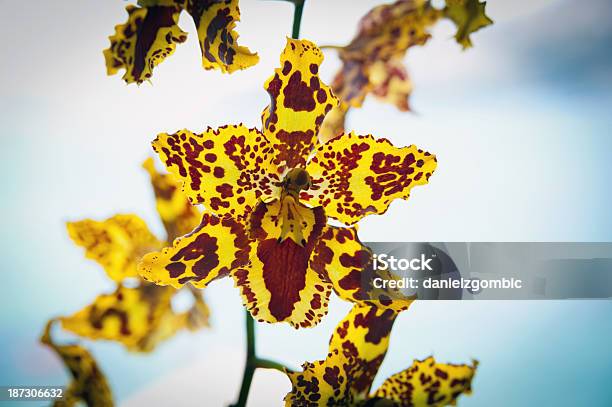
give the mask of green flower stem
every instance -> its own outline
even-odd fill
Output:
[[[300,28],[303,10],[305,0],[294,0],[293,2],[295,7],[294,8],[293,24],[292,33],[292,38],[298,39],[300,34]]]
[[[245,407],[248,397],[254,373],[257,368],[261,368],[274,369],[283,372],[288,372],[292,371],[280,363],[266,359],[258,358],[256,354],[256,341],[254,321],[248,310],[245,310],[246,324],[246,331],[247,353],[242,382],[238,399],[231,407]],[[301,21],[303,10],[305,0],[288,0],[295,5],[293,20],[292,38],[299,39]]]
[[[254,373],[257,368],[275,369],[284,373],[285,372],[292,371],[282,364],[277,362],[257,357],[256,352],[256,341],[254,321],[248,310],[245,311],[246,323],[246,330],[247,336],[246,340],[247,344],[247,354],[241,387],[238,399],[231,407],[245,407],[248,397]]]

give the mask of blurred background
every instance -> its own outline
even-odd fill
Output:
[[[186,128],[196,131],[233,122],[258,127],[260,113],[270,100],[261,86],[274,68],[291,28],[292,6],[282,1],[241,0],[242,21],[238,26],[242,44],[258,52],[262,60],[255,67],[229,76],[201,69],[195,29],[185,13],[179,24],[191,37],[154,71],[153,84],[125,86],[119,75],[107,78],[102,53],[116,24],[126,21],[125,1],[44,1],[15,2],[2,0],[0,95],[3,189],[1,238],[0,385],[65,384],[69,378],[58,358],[36,342],[47,318],[72,313],[113,287],[102,270],[69,240],[63,222],[88,217],[102,219],[117,213],[137,213],[162,236],[147,175],[139,165],[151,153],[150,142],[158,133]],[[346,128],[391,139],[397,145],[415,144],[438,155],[439,167],[427,186],[415,189],[409,202],[394,202],[385,216],[370,216],[361,223],[360,234],[363,241],[612,241],[611,146],[612,112],[612,3],[606,0],[579,2],[567,0],[488,1],[487,10],[495,24],[473,35],[474,48],[463,52],[452,38],[454,27],[446,21],[435,26],[429,45],[409,50],[406,62],[416,87],[410,103],[415,113],[403,113],[369,98],[362,109],[351,111]],[[374,385],[432,352],[440,362],[468,362],[472,357],[480,360],[473,396],[460,398],[459,406],[612,405],[612,323],[612,301],[486,302],[419,302],[397,319],[389,352]],[[212,329],[192,334],[184,331],[149,355],[132,355],[115,343],[89,342],[121,405],[226,405],[236,397],[243,368],[244,346],[243,309],[236,289],[228,278],[213,284],[205,292],[212,311]],[[328,316],[314,329],[296,331],[288,326],[257,325],[259,353],[297,368],[303,361],[324,358],[330,333],[351,306],[334,299]],[[345,44],[353,37],[359,18],[380,1],[350,0],[306,0],[301,36],[321,44]],[[257,371],[249,401],[252,406],[280,405],[291,384],[282,374],[272,371]],[[321,75],[329,82],[340,65],[334,52],[327,52]]]

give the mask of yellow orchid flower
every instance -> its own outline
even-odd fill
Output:
[[[215,279],[231,274],[240,290],[246,307],[257,320],[268,322],[287,322],[296,328],[314,326],[326,314],[329,295],[333,289],[344,299],[358,301],[360,274],[370,261],[370,252],[359,242],[355,229],[332,227],[326,223],[329,217],[350,226],[369,214],[385,212],[393,198],[407,199],[412,187],[425,184],[437,166],[435,156],[414,146],[396,148],[386,139],[348,134],[322,145],[317,144],[317,134],[326,114],[338,103],[328,86],[319,79],[318,72],[323,56],[319,48],[307,40],[288,39],[277,69],[264,85],[272,101],[262,114],[263,130],[237,125],[225,126],[198,134],[185,130],[172,134],[160,133],[152,145],[171,173],[183,180],[183,190],[193,204],[204,204],[209,212],[205,213],[199,226],[190,234],[174,241],[172,246],[144,256],[139,265],[139,275],[152,282],[178,288],[188,283],[201,289]]]

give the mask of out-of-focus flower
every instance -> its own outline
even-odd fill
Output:
[[[129,277],[136,277],[136,263],[138,258],[150,251],[163,245],[149,230],[145,222],[136,215],[128,214],[119,214],[103,221],[98,221],[90,219],[67,223],[67,228],[69,235],[75,244],[85,248],[85,256],[99,263],[105,270],[107,274],[112,280],[120,282]]]
[[[292,390],[285,398],[286,406],[302,407],[327,405],[342,406],[403,406],[418,407],[433,406],[438,407],[454,404],[459,395],[471,392],[471,382],[475,373],[477,362],[470,365],[461,365],[439,364],[431,357],[421,361],[415,360],[411,367],[390,377],[375,391],[371,390],[372,383],[386,354],[391,331],[398,312],[390,309],[380,309],[375,306],[358,304],[350,312],[338,325],[330,340],[329,351],[326,359],[302,364],[302,372],[286,372],[292,384]]]
[[[361,274],[369,258],[354,229],[327,226],[328,216],[351,226],[368,214],[385,212],[393,198],[408,199],[410,188],[427,183],[436,166],[436,157],[414,146],[396,148],[387,140],[349,134],[319,146],[316,137],[325,116],[338,102],[329,87],[319,80],[318,72],[323,56],[318,47],[309,41],[289,39],[280,59],[280,66],[264,85],[272,101],[262,114],[263,131],[241,125],[225,126],[196,134],[186,129],[173,134],[160,134],[152,144],[170,171],[184,181],[183,189],[193,204],[204,204],[211,213],[204,214],[200,225],[190,234],[174,241],[173,246],[144,256],[138,270],[145,279],[161,285],[171,285],[177,288],[189,283],[202,288],[215,279],[231,274],[240,289],[245,305],[257,320],[269,322],[287,322],[296,328],[315,325],[326,314],[328,298],[332,288],[343,298],[351,300],[359,287]]]
[[[184,42],[188,34],[179,28],[178,21],[181,12],[186,11],[192,18],[196,26],[202,55],[202,64],[205,69],[218,69],[226,73],[250,67],[258,62],[258,56],[247,48],[237,44],[238,34],[234,30],[236,23],[241,19],[237,0],[139,0],[139,6],[130,5],[126,7],[128,14],[128,22],[115,26],[115,34],[109,37],[111,44],[104,52],[108,75],[115,74],[121,68],[125,69],[124,79],[127,84],[133,82],[140,83],[151,78],[153,69],[175,50],[176,44]]]
[[[446,0],[446,6],[444,10],[445,16],[453,21],[457,27],[455,38],[458,43],[462,45],[464,49],[472,47],[471,34],[489,25],[494,23],[485,13],[486,2],[482,2],[479,0]]]
[[[392,4],[381,5],[374,8],[361,19],[357,34],[348,45],[339,48],[339,56],[343,64],[332,84],[332,89],[341,102],[327,117],[319,135],[322,142],[338,136],[344,131],[344,119],[350,107],[360,107],[368,94],[372,94],[381,101],[395,105],[401,111],[410,111],[409,99],[413,86],[403,62],[407,49],[417,45],[424,45],[431,36],[428,30],[443,17],[453,21],[457,27],[456,40],[464,49],[471,46],[470,34],[492,23],[485,13],[485,3],[478,0],[447,0],[444,9],[436,9],[429,0],[399,0]]]
[[[67,386],[62,398],[54,402],[55,407],[73,406],[81,402],[85,403],[88,407],[110,407],[114,405],[112,393],[105,376],[98,366],[96,361],[86,348],[80,345],[73,344],[69,345],[60,345],[56,344],[51,335],[51,331],[54,320],[49,320],[39,341],[48,346],[61,358],[72,378],[71,383]]]
[[[138,279],[134,288],[123,285],[124,280],[137,277],[136,264],[140,257],[149,251],[161,249],[166,244],[151,233],[143,220],[135,215],[117,215],[104,221],[86,220],[68,223],[69,233],[75,243],[85,248],[86,256],[101,263],[108,275],[119,284],[113,293],[100,295],[89,305],[72,315],[60,318],[63,328],[80,336],[96,340],[102,339],[120,342],[130,350],[144,352],[152,351],[158,343],[170,337],[183,328],[194,330],[208,325],[209,311],[199,291],[190,290],[195,302],[187,312],[179,313],[174,311],[171,301],[177,290],[170,287],[160,287]],[[177,186],[175,179],[169,174],[161,174],[155,170],[152,159],[148,159],[143,165],[149,173],[156,198],[157,209],[167,234],[166,240],[171,240],[193,229],[199,223],[200,213],[185,197]]]
[[[199,303],[195,302],[198,309],[194,308],[184,313],[177,313],[172,309],[171,299],[176,294],[176,290],[170,287],[161,287],[150,284],[144,283],[135,288],[119,286],[114,293],[100,295],[92,303],[71,316],[60,318],[63,328],[80,336],[96,340],[100,339],[118,341],[131,351],[146,352],[153,350],[158,343],[172,336],[181,329],[186,328],[192,329],[207,325],[209,312],[198,293],[196,298]]]

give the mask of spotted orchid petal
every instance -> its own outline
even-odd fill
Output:
[[[111,44],[109,48],[104,50],[104,54],[108,75],[112,75],[122,68],[126,70],[123,78],[126,83],[135,82],[139,84],[151,77],[153,69],[175,50],[176,44],[184,42],[188,35],[177,26],[180,10],[176,7],[156,6],[143,8],[129,5],[125,8],[128,14],[127,22],[115,27],[115,34],[109,37]]]
[[[131,350],[143,352],[151,351],[160,341],[169,337],[184,326],[181,319],[172,309],[171,300],[176,291],[169,287],[161,287],[149,284],[144,284],[135,288],[120,286],[112,293],[98,296],[93,303],[72,315],[60,319],[63,328],[80,336],[95,340],[99,339],[116,341],[121,343]]]
[[[201,135],[185,130],[172,134],[161,133],[153,142],[153,147],[170,172],[183,181],[183,191],[193,204],[205,204],[207,209],[219,216],[229,215],[235,218],[248,215],[260,200],[276,196],[278,179],[276,168],[271,163],[273,155],[272,147],[261,133],[255,129],[250,129],[242,125],[220,127],[215,130],[210,128]]]
[[[139,7],[131,5],[126,7],[129,16],[127,22],[116,26],[116,33],[109,37],[111,44],[104,52],[108,75],[116,74],[119,69],[125,69],[124,80],[128,83],[135,82],[139,84],[151,78],[154,67],[175,51],[176,44],[185,42],[188,35],[177,26],[181,11],[185,10],[190,14],[196,26],[202,57],[202,66],[206,69],[218,69],[225,73],[229,73],[255,65],[259,59],[256,53],[251,52],[248,48],[238,45],[238,35],[235,29],[236,23],[241,19],[237,0],[212,1],[208,0],[138,0]]]
[[[147,253],[138,265],[138,273],[146,280],[159,285],[170,285],[178,289],[188,283],[197,288],[203,288],[215,279],[228,275],[230,270],[248,263],[251,248],[251,244],[243,225],[228,217],[221,219],[208,213],[204,213],[200,224],[191,234],[175,239],[171,247],[167,247],[158,252]]]
[[[202,55],[202,64],[205,69],[218,69],[225,73],[231,73],[237,70],[245,69],[258,63],[259,59],[258,55],[252,52],[246,47],[238,45],[238,34],[235,30],[236,23],[240,21],[239,0],[212,1],[208,0],[187,0],[186,9],[193,19],[196,26]]]
[[[149,230],[145,222],[136,215],[123,214],[114,216],[104,221],[97,221],[89,219],[75,222],[68,222],[67,227],[69,235],[75,244],[85,248],[85,254],[87,258],[94,260],[103,266],[108,276],[115,281],[121,281],[125,278],[136,276],[136,263],[141,256],[150,251],[159,249],[162,244]]]
[[[375,139],[371,136],[359,136],[352,133],[332,140],[318,147],[313,158],[309,162],[306,169],[312,180],[312,186],[308,191],[302,192],[301,198],[313,206],[324,206],[327,215],[349,225],[354,224],[370,213],[383,214],[393,199],[408,199],[412,187],[426,184],[437,165],[435,156],[412,145],[400,148],[395,147],[386,139]]]
[[[155,195],[157,211],[166,231],[168,241],[171,241],[178,237],[186,234],[190,232],[198,225],[201,218],[201,214],[197,208],[191,204],[181,190],[180,185],[180,181],[170,174],[163,174],[156,170],[153,159],[149,158],[142,164],[149,174]]]
[[[408,297],[399,290],[387,288],[383,289],[375,287],[374,282],[377,277],[388,279],[393,278],[383,270],[373,270],[372,254],[371,250],[360,242],[356,228],[346,228],[327,226],[316,243],[315,253],[311,259],[311,267],[321,274],[325,280],[329,280],[335,293],[344,300],[356,303],[375,306],[380,309],[390,309],[397,312],[407,309],[414,300],[414,297]]]
[[[367,398],[374,377],[387,351],[391,329],[398,314],[390,309],[383,310],[367,305],[355,305],[349,313],[337,326],[330,340],[329,352],[325,360],[302,364],[303,372],[291,372],[287,373],[292,383],[292,390],[285,398],[286,406],[336,405],[349,406],[357,405]]]
[[[373,397],[391,401],[397,406],[404,407],[441,407],[449,405],[455,405],[457,398],[462,394],[470,394],[472,381],[478,364],[475,360],[472,365],[458,364],[438,364],[432,356],[422,361],[415,360],[411,367],[390,377],[374,392]]]
[[[291,168],[304,166],[308,156],[316,144],[317,134],[325,116],[338,102],[328,86],[320,80],[318,73],[323,57],[321,50],[312,42],[305,40],[288,39],[286,46],[280,58],[280,67],[276,69],[274,75],[267,80],[264,86],[271,99],[270,105],[264,110],[262,117],[264,134],[273,145],[275,153],[274,162],[284,168]]]
[[[81,401],[89,406],[104,407],[112,407],[114,404],[111,389],[104,374],[91,354],[87,349],[80,345],[73,344],[67,345],[61,345],[56,343],[51,334],[51,328],[56,320],[51,320],[47,324],[40,340],[40,342],[52,349],[62,360],[68,371],[71,376],[71,381],[64,392],[63,397],[55,402],[55,406],[72,406],[77,405]]]
[[[292,195],[284,198],[267,203],[261,202],[252,215],[249,227],[250,234],[255,241],[254,245],[255,249],[249,264],[231,272],[236,284],[240,289],[244,304],[256,320],[268,322],[287,322],[296,328],[316,325],[327,312],[327,304],[331,289],[329,283],[323,281],[318,273],[308,265],[316,242],[327,220],[321,208],[309,208],[301,204]]]

